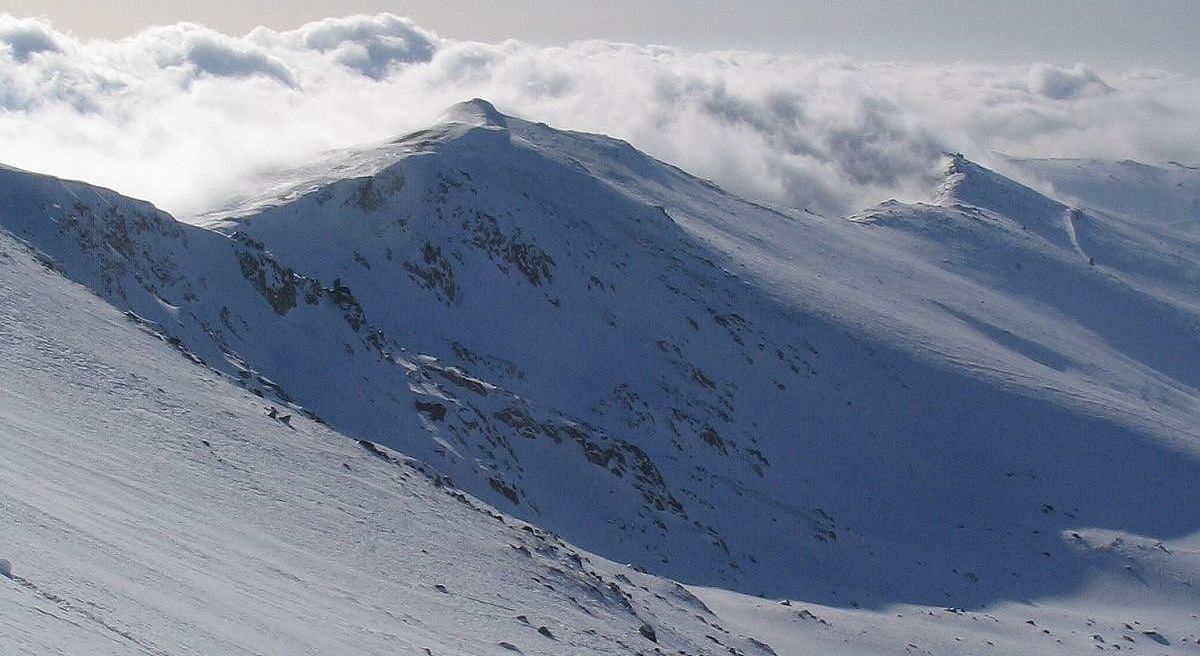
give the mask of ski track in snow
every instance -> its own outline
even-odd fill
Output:
[[[1076,219],[1077,209],[1070,208],[1064,212],[1063,220],[1071,244],[1075,251],[1085,258],[1089,257],[1080,245],[1076,229]]]

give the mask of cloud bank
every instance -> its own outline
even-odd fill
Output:
[[[0,163],[101,184],[154,202],[185,217],[247,190],[255,172],[297,163],[328,149],[380,141],[431,124],[448,105],[475,96],[491,99],[502,111],[560,127],[599,132],[623,138],[653,155],[757,200],[839,215],[890,197],[916,201],[929,195],[940,151],[959,151],[978,161],[1003,165],[995,154],[1196,162],[1200,142],[1200,79],[1150,70],[1097,73],[1085,66],[992,66],[977,64],[862,63],[839,57],[780,56],[749,52],[692,53],[672,48],[591,41],[547,49],[515,41],[492,44],[445,39],[395,15],[328,18],[284,33],[263,28],[235,37],[190,23],[156,27],[118,41],[85,41],[55,30],[47,21],[0,15]]]

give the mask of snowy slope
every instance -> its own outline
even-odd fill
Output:
[[[1057,193],[1079,204],[1114,215],[1120,216],[1143,227],[1185,233],[1195,238],[1200,236],[1200,169],[1177,162],[1156,166],[1128,160],[1113,162],[1092,160],[1010,158],[1009,162],[1018,171],[1050,187]]]
[[[547,528],[596,553],[690,583],[806,600],[843,613],[863,606],[878,614],[897,604],[970,609],[1036,599],[1090,599],[1105,582],[1128,592],[1128,562],[1155,568],[1154,598],[1172,610],[1197,600],[1173,582],[1195,576],[1190,556],[1161,561],[1109,545],[1162,545],[1173,554],[1194,550],[1197,529],[1200,359],[1195,260],[1158,237],[1127,241],[1127,225],[1109,211],[1051,198],[955,156],[932,204],[886,203],[841,220],[751,204],[605,137],[565,132],[507,117],[479,100],[452,109],[444,122],[426,131],[277,175],[265,194],[187,225],[110,193],[6,169],[0,180],[0,225],[179,349],[298,415],[308,413],[348,436],[386,444],[422,461],[490,504]]]
[[[727,653],[727,647],[749,655],[770,653],[737,635],[713,627],[717,619],[684,589],[583,553],[543,531],[506,516],[451,488],[405,457],[345,438],[298,416],[287,425],[266,415],[263,401],[172,351],[156,334],[36,263],[24,247],[0,234],[0,557],[12,562],[10,577],[0,577],[0,652],[7,654],[300,654]]]
[[[482,102],[454,108],[446,123],[321,172],[302,171],[293,192],[257,199],[210,222],[264,242],[275,256],[324,279],[338,277],[354,290],[369,314],[412,346],[636,444],[651,456],[682,509],[725,543],[704,562],[691,544],[677,546],[671,513],[656,513],[669,530],[651,528],[631,547],[620,533],[589,536],[572,507],[554,509],[536,495],[561,464],[521,458],[521,468],[539,467],[535,476],[509,473],[506,480],[542,521],[597,548],[680,578],[760,590],[815,592],[814,579],[865,580],[866,593],[897,594],[894,560],[865,568],[873,553],[926,552],[928,545],[963,541],[958,526],[980,515],[1014,524],[1012,470],[1050,480],[1016,492],[1035,513],[1051,496],[1093,506],[1093,522],[1126,526],[1135,518],[1111,500],[1059,488],[1102,485],[1156,505],[1154,488],[1194,496],[1190,484],[1143,486],[1140,469],[1114,470],[1110,457],[1168,461],[1190,473],[1194,445],[1198,348],[1195,310],[1145,292],[1103,260],[1096,266],[1075,249],[1066,227],[1070,208],[972,165],[969,175],[950,170],[937,206],[888,205],[841,222],[754,206],[603,137],[560,132],[501,115]],[[904,596],[992,595],[952,574],[979,549],[973,544],[945,558],[946,581],[918,574]],[[646,528],[644,521],[596,503],[610,525]],[[880,518],[917,512],[915,526],[880,526]],[[995,487],[967,489],[945,475],[969,466],[964,478]],[[1043,552],[1022,538],[1000,550]],[[1082,450],[1082,442],[1126,445]],[[340,172],[370,162],[347,180]],[[1043,233],[1025,227],[1047,221]],[[776,535],[797,536],[781,546]],[[1178,275],[1195,275],[1185,262]]]
[[[1055,221],[1068,231],[1073,248],[1098,264],[1119,270],[1126,278],[1152,295],[1168,296],[1175,302],[1195,306],[1195,291],[1200,284],[1200,275],[1195,264],[1200,254],[1200,171],[1173,162],[1164,168],[1127,161],[1120,162],[1014,159],[1008,162],[1016,171],[1057,192],[1071,207],[1056,202],[1066,220]]]
[[[1056,653],[1122,645],[1139,653],[1191,653],[1198,632],[1183,582],[1195,585],[1197,550],[1106,538],[1096,552],[1130,569],[1140,585],[1117,580],[1080,599],[1000,604],[981,611],[894,605],[883,611],[830,608],[806,602],[775,603],[712,589],[694,589],[711,612],[677,586],[607,564],[437,484],[404,457],[365,447],[298,417],[293,430],[265,415],[261,401],[175,353],[155,334],[34,263],[25,247],[0,234],[0,480],[1,558],[12,560],[12,579],[0,578],[0,643],[12,654],[363,653],[469,654],[654,652],[727,653],[720,643],[745,654]],[[640,633],[643,621],[655,627],[656,646]],[[629,595],[627,608],[610,584]]]

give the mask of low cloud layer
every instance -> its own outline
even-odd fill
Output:
[[[378,141],[431,124],[448,105],[475,96],[491,99],[502,111],[560,127],[600,132],[623,138],[653,155],[754,199],[838,215],[893,196],[914,201],[928,196],[940,151],[960,151],[984,163],[1002,164],[994,154],[1195,162],[1200,149],[1200,79],[1156,71],[1095,72],[1086,66],[864,63],[838,58],[787,57],[745,52],[690,53],[671,48],[590,42],[548,49],[514,41],[489,44],[444,39],[402,18],[386,14],[322,20],[285,33],[262,28],[235,38],[192,23],[156,27],[119,41],[83,41],[57,31],[45,21],[0,15],[0,163],[94,182],[149,200],[184,216],[206,209],[243,190],[255,172],[299,162],[327,149]]]

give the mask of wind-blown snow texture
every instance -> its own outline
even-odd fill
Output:
[[[696,585],[807,601],[858,651],[894,650],[874,639],[913,631],[948,651],[953,629],[979,637],[986,608],[1000,626],[990,638],[1022,651],[1108,647],[1124,631],[1141,646],[1178,647],[1195,628],[1184,609],[1195,606],[1200,366],[1197,243],[1186,208],[1198,177],[1183,166],[1127,180],[1157,208],[1145,215],[1103,193],[1104,166],[1014,161],[1065,194],[1059,201],[952,154],[933,204],[886,203],[840,220],[752,204],[606,137],[561,131],[503,115],[481,100],[457,106],[430,129],[274,176],[270,191],[204,217],[205,227],[181,224],[150,206],[94,187],[0,169],[0,228],[30,246],[47,266],[99,293],[138,327],[205,368],[108,337],[146,362],[170,369],[160,387],[211,409],[183,406],[218,435],[254,420],[271,432],[244,429],[245,447],[281,460],[264,495],[296,484],[343,504],[338,484],[296,473],[327,466],[305,458],[309,434],[362,456],[304,418],[414,457],[473,496],[607,558]],[[823,646],[829,625],[782,606],[777,618],[730,592],[696,590],[745,634]],[[38,375],[23,321],[9,321],[6,345],[31,364],[9,366],[23,390],[49,387],[62,368]],[[6,452],[32,442],[38,413],[10,399]],[[403,542],[363,519],[370,559],[412,554]],[[951,629],[893,621],[891,609],[944,609]],[[434,508],[439,495],[415,492],[375,508]],[[99,447],[62,427],[61,446],[28,458]],[[1129,608],[1145,608],[1159,628],[1120,628]],[[66,390],[35,408],[84,403],[87,393]],[[599,634],[617,636],[638,621],[618,612]],[[261,414],[266,403],[289,415],[297,433]],[[1024,624],[1024,614],[1057,622],[1049,635]],[[82,302],[75,296],[35,303],[44,312]],[[679,639],[705,645],[704,632],[679,625]],[[1109,622],[1104,644],[1092,639],[1088,622]],[[465,540],[455,559],[472,562],[480,550]],[[16,283],[10,299],[49,283]],[[226,384],[231,380],[262,397],[257,403]],[[220,386],[206,396],[171,386]],[[670,601],[646,601],[655,612],[674,612]],[[228,427],[220,406],[243,408]],[[196,486],[214,475],[193,465]],[[1049,604],[1037,612],[1018,605],[1032,599]],[[114,414],[99,407],[71,418]],[[321,513],[302,522],[339,523]],[[504,641],[498,628],[479,644]],[[177,418],[170,429],[195,438]],[[132,464],[129,478],[154,471]]]

